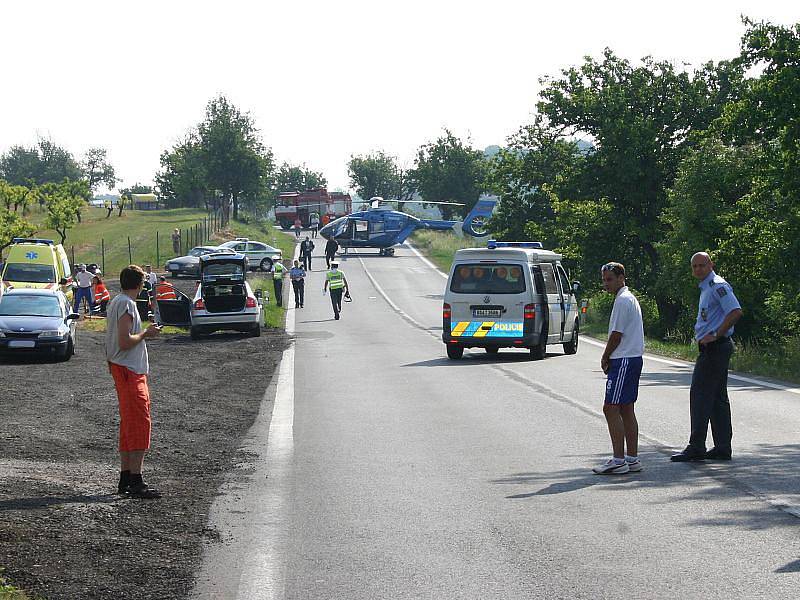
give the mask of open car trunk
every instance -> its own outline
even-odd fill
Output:
[[[210,313],[221,313],[242,311],[245,307],[247,297],[244,284],[235,283],[229,284],[215,283],[203,284],[202,291],[202,296],[206,309]]]

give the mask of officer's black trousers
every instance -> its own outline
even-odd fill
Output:
[[[294,292],[295,308],[303,306],[304,302],[304,282],[303,278],[298,280],[292,280],[293,292]]]
[[[727,390],[727,381],[729,362],[734,349],[732,341],[728,338],[723,338],[702,347],[696,362],[692,378],[690,393],[691,434],[689,445],[697,451],[705,451],[708,426],[710,421],[715,447],[719,450],[726,453],[731,451],[732,430],[730,406]]]
[[[312,257],[311,253],[305,253],[301,255],[301,258],[304,269],[308,271],[312,270],[311,269],[311,263]]]
[[[326,253],[326,255],[325,255],[327,267],[330,268],[330,264],[333,260],[335,257],[335,252],[333,253]]]
[[[334,313],[337,317],[341,311],[342,297],[344,288],[339,288],[337,289],[331,289],[330,292],[331,301]]]
[[[275,297],[277,306],[282,306],[282,286],[283,282],[282,279],[273,279],[274,285]]]

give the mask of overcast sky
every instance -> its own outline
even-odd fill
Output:
[[[156,1],[120,2],[8,0],[0,3],[2,78],[0,101],[0,153],[17,144],[32,145],[40,134],[80,155],[91,146],[106,147],[124,187],[136,182],[151,183],[162,152],[203,118],[206,103],[220,92],[252,116],[278,160],[304,164],[327,175],[330,189],[348,187],[346,163],[351,155],[382,149],[410,165],[418,145],[436,138],[443,126],[471,139],[477,148],[500,143],[530,119],[537,98],[539,77],[581,62],[583,55],[599,56],[605,46],[632,60],[647,56],[694,64],[735,56],[743,30],[740,14],[787,25],[800,21],[800,1],[581,1],[568,2],[437,0],[392,2],[351,0],[259,2]]]

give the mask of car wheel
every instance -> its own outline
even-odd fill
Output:
[[[464,349],[463,347],[455,345],[446,345],[447,354],[448,358],[455,360],[461,359],[463,357]]]
[[[67,344],[57,355],[57,360],[60,362],[65,362],[69,360],[73,356],[74,352],[74,345],[71,337],[70,337]]]
[[[569,342],[563,344],[565,354],[570,355],[576,354],[578,348],[579,338],[579,323],[576,318],[571,338]]]
[[[268,258],[263,258],[260,263],[260,269],[263,271],[270,271],[272,268],[273,263],[272,259]]]
[[[177,278],[178,276],[178,272],[174,271],[171,271],[170,274],[172,278]]]
[[[499,351],[499,347],[486,347],[485,350],[487,354],[494,355],[498,354]]]
[[[287,231],[291,229],[293,225],[290,221],[280,221],[280,225],[282,229]]]
[[[539,341],[536,345],[530,348],[531,356],[533,360],[540,360],[544,359],[546,355],[546,351],[548,331],[545,326],[542,330]]]
[[[199,340],[201,336],[199,329],[196,327],[191,327],[190,330],[190,338],[193,340]]]

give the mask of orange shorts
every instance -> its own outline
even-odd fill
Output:
[[[147,383],[147,376],[143,374],[138,374],[126,367],[113,363],[109,363],[112,376],[114,380],[118,397],[120,417],[119,436],[119,450],[123,452],[147,450],[150,446],[151,423],[149,390]]]

